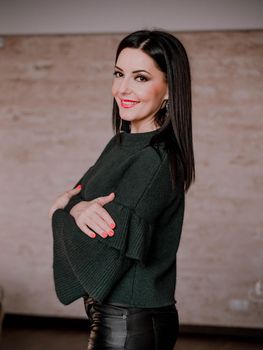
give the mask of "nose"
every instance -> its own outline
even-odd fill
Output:
[[[122,79],[121,79],[119,87],[119,93],[123,95],[127,95],[127,94],[131,93],[131,87],[130,82],[128,78],[124,78]]]

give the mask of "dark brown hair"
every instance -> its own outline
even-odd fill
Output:
[[[185,48],[182,44],[176,37],[169,33],[161,31],[140,30],[130,34],[123,39],[119,44],[116,54],[116,62],[121,51],[126,48],[136,48],[140,49],[154,60],[158,67],[165,75],[168,84],[169,96],[167,108],[165,107],[160,109],[155,116],[155,122],[160,126],[158,133],[153,136],[151,140],[151,145],[160,142],[164,142],[169,156],[170,167],[172,176],[173,188],[175,188],[177,167],[178,165],[182,168],[184,183],[184,190],[187,191],[192,183],[195,179],[195,166],[192,137],[192,113],[191,90],[191,79],[189,62]],[[121,120],[117,103],[114,98],[113,105],[112,125],[116,134],[119,134],[121,128],[128,130],[130,122]]]

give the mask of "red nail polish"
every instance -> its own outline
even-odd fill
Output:
[[[92,238],[95,238],[96,236],[96,234],[94,233],[93,234],[92,233],[90,237]]]
[[[82,185],[79,185],[75,188],[80,189],[82,188]]]
[[[108,236],[107,232],[103,232],[102,237],[105,238]]]
[[[113,223],[111,223],[110,226],[111,228],[115,228],[116,225]]]
[[[111,237],[114,236],[114,231],[110,230],[109,233],[110,238]]]

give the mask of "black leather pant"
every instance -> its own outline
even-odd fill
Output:
[[[168,350],[173,350],[177,337],[179,328],[178,315],[175,305],[165,307],[148,309],[123,307],[110,304],[103,304],[96,302],[91,298],[84,298],[84,303],[90,324],[90,332],[87,350]]]

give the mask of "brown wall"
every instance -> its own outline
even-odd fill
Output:
[[[38,36],[12,36],[4,38],[4,47],[0,49],[0,168],[0,188],[2,200],[0,226],[1,243],[0,268],[0,283],[5,287],[5,307],[8,312],[51,315],[84,316],[81,300],[65,308],[59,304],[54,293],[52,277],[52,241],[50,223],[47,216],[48,208],[56,195],[72,186],[95,160],[106,143],[113,134],[111,130],[111,98],[110,91],[113,62],[116,45],[123,35]],[[263,327],[263,295],[255,295],[256,282],[263,281],[263,274],[262,159],[262,117],[263,31],[245,32],[215,32],[181,33],[177,35],[185,44],[191,60],[193,80],[193,121],[197,179],[187,196],[186,213],[182,240],[178,257],[177,299],[181,323],[254,327]],[[263,286],[258,283],[257,288],[259,294]]]

